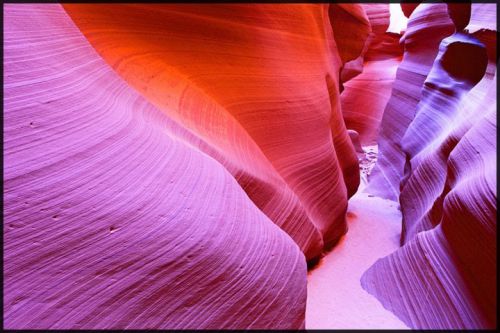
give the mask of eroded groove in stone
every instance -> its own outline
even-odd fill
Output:
[[[5,51],[4,230],[4,324],[6,328],[83,328],[88,329],[137,328],[304,328],[306,292],[306,265],[303,254],[294,242],[254,205],[229,172],[220,164],[194,147],[188,133],[129,86],[100,58],[59,5],[6,5]]]
[[[467,329],[496,327],[496,92],[496,4],[402,4],[409,25],[402,34],[388,32],[390,11],[388,4],[68,4],[61,5],[7,4],[4,8],[4,320],[6,329],[222,329],[385,328]]]
[[[354,193],[359,183],[359,176],[348,171],[357,169],[357,159],[343,122],[338,99],[338,80],[341,61],[328,16],[329,6],[291,5],[286,6],[237,4],[225,5],[155,5],[154,16],[149,5],[82,5],[63,6],[93,46],[122,77],[156,106],[199,136],[219,154],[208,153],[227,167],[260,209],[294,239],[309,259],[319,255],[324,243],[335,242],[345,231],[345,214],[348,196]]]
[[[359,58],[351,62],[355,64],[358,71],[357,76],[345,83],[341,96],[342,111],[347,128],[358,132],[360,141],[364,145],[372,145],[377,142],[378,132],[384,109],[391,95],[392,86],[396,76],[396,70],[403,54],[403,50],[399,43],[400,35],[386,32],[389,26],[389,4],[363,4],[371,26],[371,32],[366,44],[364,52]]]
[[[431,68],[438,51],[439,44],[443,38],[452,34],[454,30],[454,25],[447,13],[447,4],[432,3],[419,5],[412,13],[409,19],[407,29],[400,42],[404,44],[404,55],[396,73],[396,79],[393,85],[392,93],[384,112],[380,126],[378,142],[379,146],[379,154],[377,164],[372,172],[369,189],[373,193],[387,199],[397,200],[400,192],[399,183],[404,171],[405,157],[400,146],[400,142],[405,131],[415,115],[416,107],[421,97],[421,89],[424,81]]]
[[[472,34],[462,31],[468,22],[468,11],[458,5],[450,10],[449,14],[458,29],[455,33],[441,41],[438,54],[422,86],[422,92],[413,118],[406,127],[399,128],[404,132],[398,144],[405,159],[404,175],[399,177],[401,193],[399,199],[403,218],[402,247],[390,255],[377,261],[362,277],[363,287],[378,298],[386,308],[392,311],[412,328],[437,329],[467,329],[496,327],[496,184],[496,64],[488,61],[491,44],[484,44]],[[410,23],[419,10],[420,5],[410,17]]]

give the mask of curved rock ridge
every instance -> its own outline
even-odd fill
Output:
[[[364,56],[364,61],[380,60],[398,57],[402,57],[403,53],[403,48],[399,41],[401,35],[399,34],[388,32],[390,24],[390,11],[389,4],[363,4],[363,6],[369,19],[372,30],[369,40],[369,46],[368,50]]]
[[[496,8],[496,4],[476,3],[471,4],[471,15],[469,23],[466,28],[466,30],[481,41],[487,47],[489,61],[493,63],[498,63],[497,46],[497,29]]]
[[[328,5],[257,5],[253,4],[183,5],[164,4],[151,7],[147,5],[112,5],[64,4],[65,9],[94,48],[126,81],[154,105],[192,132],[211,148],[203,150],[226,167],[258,207],[274,222],[291,236],[309,259],[319,256],[324,246],[335,243],[346,230],[345,215],[348,197],[354,194],[359,184],[358,161],[341,115],[339,95],[339,73],[342,63],[328,16]]]
[[[454,24],[449,17],[446,4],[442,3],[433,3],[431,4],[422,4],[414,9],[409,19],[407,28],[400,41],[404,46],[404,56],[397,70],[392,92],[384,111],[380,125],[378,138],[379,152],[377,163],[373,169],[367,191],[380,197],[397,201],[400,192],[399,184],[404,172],[405,157],[400,145],[401,140],[410,123],[414,118],[417,105],[421,98],[421,88],[438,52],[439,45],[442,39],[454,33]]]
[[[329,5],[329,17],[339,54],[343,65],[340,74],[340,90],[342,93],[344,83],[358,75],[363,71],[363,57],[366,52],[369,45],[368,37],[371,33],[371,28],[370,23],[363,6],[359,4],[339,4],[333,3]]]
[[[367,39],[371,31],[370,22],[365,11],[364,7],[360,4],[332,3],[329,7],[328,13],[335,40],[339,51],[340,58],[344,64],[356,59],[361,56],[367,43]]]
[[[496,5],[488,4],[401,4],[410,21],[403,35],[388,33],[390,7],[386,4],[230,4],[9,4],[4,6],[4,326],[12,329],[305,329],[307,266],[318,261],[334,244],[338,246],[316,268],[332,263],[341,265],[323,270],[320,285],[340,288],[334,293],[313,292],[307,303],[320,305],[308,326],[369,324],[424,329],[479,329],[496,327],[497,109]],[[360,163],[366,193],[353,198],[347,215],[348,202],[360,185]],[[356,257],[378,240],[388,241],[362,259]],[[370,235],[370,228],[381,232],[364,244],[359,236]],[[393,237],[399,223],[398,202],[402,217],[401,238]],[[347,234],[346,215],[355,233]],[[321,322],[324,315],[337,317]],[[349,311],[358,313],[345,320]]]
[[[496,16],[497,4],[487,3],[471,3],[471,14],[469,23],[466,28],[469,33],[473,33],[479,30],[484,30],[497,31],[497,18]]]
[[[362,145],[372,145],[376,143],[380,123],[384,110],[392,91],[392,84],[395,78],[397,67],[401,60],[403,50],[399,43],[399,35],[386,32],[389,26],[389,4],[363,4],[371,26],[372,31],[367,41],[364,54],[358,58],[362,69],[362,73],[345,83],[341,96],[342,111],[347,128],[357,131]]]
[[[362,286],[378,298],[386,308],[392,311],[412,328],[433,329],[472,329],[496,327],[496,245],[496,181],[496,64],[488,61],[487,47],[472,35],[459,31],[441,41],[438,54],[424,82],[420,101],[416,108],[416,113],[404,133],[399,145],[406,159],[399,198],[403,218],[402,247],[392,254],[377,261],[362,277]],[[467,12],[454,9],[449,12],[458,29],[465,27],[468,21]]]
[[[10,329],[77,329],[274,328],[303,329],[306,298],[306,262],[303,254],[292,239],[259,210],[224,166],[202,151],[198,137],[165,114],[167,107],[160,110],[135,91],[102,60],[80,32],[60,5],[6,4],[4,8],[4,276],[4,327]],[[246,144],[243,139],[235,143]]]
[[[426,217],[434,227],[420,232],[399,250],[375,263],[361,278],[362,287],[378,298],[386,308],[392,311],[410,327],[420,329],[464,329],[493,328],[497,326],[496,281],[496,199],[496,110],[489,99],[489,107],[486,103],[475,111],[485,115],[475,122],[473,116],[449,135],[434,155],[430,156],[420,168],[421,179],[439,174],[441,179],[445,175],[444,190]],[[418,198],[426,197],[422,188]],[[439,172],[429,173],[430,166]],[[439,156],[448,151],[447,159]]]

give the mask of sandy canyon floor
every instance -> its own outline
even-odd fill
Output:
[[[378,300],[363,289],[360,282],[361,276],[376,260],[389,254],[398,248],[401,229],[401,213],[396,202],[380,198],[364,191],[371,170],[376,161],[377,149],[376,145],[363,147],[365,154],[359,154],[360,162],[361,182],[359,190],[349,201],[349,206],[347,215],[348,231],[336,246],[322,258],[317,266],[309,271],[308,277],[306,317],[306,329],[361,329],[365,328],[376,329],[394,329],[409,328],[402,321],[389,311],[384,308]]]

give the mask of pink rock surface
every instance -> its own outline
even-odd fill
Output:
[[[364,152],[361,145],[358,132],[354,130],[347,130],[349,136],[354,147],[356,152],[358,153],[362,153]]]
[[[496,8],[496,4],[474,3],[471,6],[471,14],[469,23],[466,28],[466,30],[479,40],[486,46],[489,62],[494,63],[498,63],[497,52],[497,29]]]
[[[364,145],[371,145],[376,143],[380,122],[386,105],[391,93],[397,67],[401,59],[403,51],[399,44],[399,35],[386,33],[389,23],[389,4],[364,4],[363,6],[368,16],[371,27],[371,32],[366,45],[366,50],[359,58],[362,73],[345,83],[341,96],[342,111],[347,128],[359,132],[360,142]]]
[[[470,329],[496,327],[496,24],[495,7],[489,4],[403,4],[402,9],[410,18],[403,36],[389,32],[389,6],[380,4],[67,4],[62,5],[10,4],[4,6],[4,321],[8,329],[225,329],[382,328]],[[318,266],[307,274],[307,265],[319,261]]]
[[[363,6],[369,19],[372,31],[369,37],[369,46],[364,58],[366,61],[387,59],[394,58],[400,58],[403,54],[403,47],[399,44],[400,34],[388,32],[390,25],[390,11],[389,4],[363,4]]]
[[[422,100],[417,107],[416,116],[406,131],[402,141],[402,147],[407,159],[405,167],[405,178],[402,179],[400,201],[404,218],[402,240],[414,238],[418,230],[431,228],[439,222],[440,212],[433,212],[432,208],[440,210],[443,198],[439,198],[444,190],[447,171],[447,157],[453,149],[463,133],[457,132],[451,139],[445,139],[445,135],[450,135],[453,130],[462,126],[461,121],[470,118],[470,110],[460,110],[459,105],[473,86],[479,83],[486,70],[487,62],[486,50],[478,40],[466,34],[457,33],[444,39],[440,47],[440,53],[437,57],[435,63],[424,84]],[[423,178],[428,178],[434,180],[422,187]],[[461,63],[450,66],[454,58]],[[488,102],[495,100],[489,97]],[[423,218],[424,213],[428,218]]]
[[[469,33],[473,33],[479,30],[483,30],[497,31],[497,18],[496,16],[497,4],[491,3],[471,3],[471,14],[469,23],[466,28]]]
[[[341,86],[340,91],[344,90],[342,84],[356,76],[362,72],[363,62],[363,56],[366,52],[369,45],[368,37],[371,32],[370,23],[363,7],[359,4],[332,3],[329,7],[329,16],[334,36],[342,63],[340,75]]]
[[[367,39],[371,31],[371,28],[369,20],[363,6],[359,4],[333,3],[329,6],[328,13],[334,36],[339,52],[341,59],[344,64],[350,61],[357,59],[362,53],[367,42]]]
[[[400,148],[406,159],[399,200],[403,217],[402,248],[373,265],[362,278],[363,287],[378,298],[386,308],[392,311],[412,328],[435,329],[471,329],[496,327],[496,184],[496,64],[488,62],[488,53],[484,45],[472,35],[459,31],[441,41],[438,54],[424,83],[420,100],[416,107],[416,114],[405,130],[400,142]],[[457,15],[450,11],[458,28],[467,25],[466,11],[459,10]]]
[[[197,149],[193,136],[136,92],[102,60],[59,5],[5,5],[4,80],[4,325],[8,329],[91,328],[95,329],[222,328],[303,328],[306,297],[306,263],[303,255],[293,240],[256,207],[229,172],[217,161]]]
[[[154,16],[148,5],[74,5],[66,4],[65,8],[91,44],[118,73],[153,104],[202,138],[217,154],[206,152],[225,165],[253,201],[266,215],[291,236],[310,259],[320,255],[324,244],[334,244],[345,232],[345,215],[348,197],[354,194],[359,183],[357,158],[345,128],[338,97],[338,80],[341,61],[328,16],[328,5],[291,5],[287,6],[242,4],[210,5],[167,5],[155,6]]]
[[[398,58],[363,62],[363,73],[344,84],[344,90],[341,95],[342,110],[347,128],[352,129],[358,132],[360,141],[364,145],[371,145],[375,144],[378,136],[378,131],[383,115],[385,107],[391,95],[393,83],[396,76],[396,71],[400,62]]]
[[[376,195],[393,200],[397,200],[399,193],[399,185],[400,179],[403,175],[405,158],[400,146],[401,139],[406,129],[414,117],[416,108],[421,96],[421,88],[425,79],[431,68],[438,51],[438,46],[443,38],[450,35],[454,32],[454,24],[448,16],[446,4],[433,3],[419,5],[410,16],[407,29],[400,42],[404,44],[405,51],[402,61],[397,70],[396,79],[393,85],[393,90],[382,117],[378,139],[379,149],[378,161],[373,171],[368,189]]]

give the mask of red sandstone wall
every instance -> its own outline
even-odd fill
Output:
[[[277,6],[273,5],[187,5],[156,5],[153,13],[147,5],[65,5],[65,9],[96,50],[125,80],[164,112],[192,131],[222,156],[211,155],[227,166],[251,198],[266,215],[291,235],[309,259],[320,254],[322,243],[335,242],[345,231],[345,214],[348,196],[354,193],[359,182],[356,157],[343,122],[338,95],[338,72],[341,64],[328,18],[328,6],[312,5]]]
[[[319,256],[326,243],[333,243],[346,232],[345,215],[348,197],[356,191],[359,181],[357,159],[345,127],[340,108],[338,82],[341,60],[331,28],[328,5],[159,5],[63,5],[7,5],[5,19],[5,183],[5,278],[4,319],[7,328],[138,328],[304,328],[306,296],[306,260]]]
[[[473,4],[467,30],[457,32],[445,4],[422,4],[412,9],[408,28],[398,44],[398,36],[384,33],[388,20],[386,5],[320,4],[265,5],[261,4],[104,5],[100,4],[28,5],[5,5],[4,42],[4,319],[6,328],[100,328],[104,329],[225,328],[304,328],[306,296],[306,261],[316,258],[346,232],[345,214],[349,197],[356,192],[359,182],[358,162],[347,129],[356,129],[363,144],[379,143],[380,154],[368,192],[399,201],[403,215],[402,248],[377,262],[362,276],[362,286],[413,328],[491,328],[496,326],[496,36],[492,4]],[[467,12],[457,7],[462,20],[467,21]],[[401,50],[405,53],[395,73]]]

